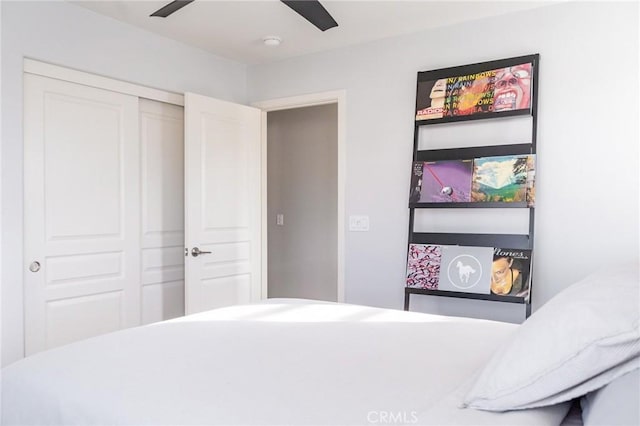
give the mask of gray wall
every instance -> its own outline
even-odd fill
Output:
[[[246,103],[246,66],[217,57],[206,52],[130,26],[64,1],[28,2],[2,1],[1,39],[2,71],[2,258],[2,365],[23,357],[23,288],[22,284],[23,260],[23,218],[22,199],[23,195],[22,92],[23,56],[144,85],[179,92],[190,91],[226,100]]]
[[[371,231],[346,234],[345,287],[346,302],[397,308],[402,307],[407,242],[408,202],[416,79],[415,72],[533,53],[541,53],[539,97],[538,168],[533,306],[534,310],[568,285],[599,267],[638,259],[639,200],[638,85],[638,3],[565,2],[526,11],[268,64],[248,67],[248,91],[251,102],[337,89],[346,89],[346,214],[369,214],[371,221]],[[520,314],[520,306],[485,302],[416,297],[415,310],[512,319]]]
[[[289,297],[336,301],[337,297],[337,104],[331,104],[268,113],[268,278],[268,297]],[[275,225],[278,212],[284,214],[284,226]]]

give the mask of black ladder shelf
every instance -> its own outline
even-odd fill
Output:
[[[539,60],[539,54],[524,56],[418,73],[418,88],[421,81],[431,81],[456,76],[466,75],[528,63],[532,64],[531,100],[529,109],[499,112],[488,112],[466,116],[446,117],[431,120],[415,121],[414,130],[413,162],[474,159],[484,157],[536,154],[537,124],[537,95]],[[524,202],[458,202],[452,203],[437,202],[429,203],[409,202],[409,213],[408,248],[412,244],[450,245],[480,247],[500,247],[523,250],[533,250],[534,232],[534,224],[535,208]],[[419,150],[420,129],[424,126],[430,126],[439,124],[482,119],[500,119],[522,115],[531,116],[531,142],[503,145],[481,146],[447,149],[435,149]],[[528,209],[528,234],[439,233],[414,231],[416,209],[461,209],[482,209],[505,208]],[[440,290],[405,286],[404,310],[409,310],[411,295],[423,295],[494,301],[521,304],[525,305],[525,314],[528,318],[531,313],[531,292],[533,285],[533,251],[531,251],[531,270],[529,276],[529,291],[527,297]],[[416,111],[418,108],[418,99],[416,99]]]

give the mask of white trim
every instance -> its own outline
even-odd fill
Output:
[[[345,214],[346,174],[346,90],[339,90],[270,100],[252,103],[252,106],[262,109],[262,211],[262,298],[267,299],[268,279],[268,271],[267,228],[268,224],[267,211],[267,112],[337,103],[338,111],[338,150],[337,227],[337,302],[345,302]]]
[[[261,271],[261,299],[268,299],[268,220],[267,197],[268,192],[267,177],[267,110],[261,112],[261,164],[260,168],[261,194]]]
[[[25,73],[33,74],[97,88],[130,95],[176,105],[184,106],[184,95],[163,90],[144,86],[94,74],[69,68],[51,64],[28,58],[24,58],[23,68]]]
[[[330,91],[313,94],[302,95],[257,102],[250,104],[253,106],[267,112],[290,109],[300,108],[310,106],[315,106],[327,104],[338,103],[339,109],[341,105],[344,105],[346,94],[346,90],[339,90],[337,91]]]

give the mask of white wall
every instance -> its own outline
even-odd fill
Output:
[[[337,301],[337,229],[338,149],[337,145],[338,129],[338,115],[337,104],[324,105],[269,112],[267,121],[268,223],[268,297],[289,297],[333,301]],[[276,214],[284,214],[284,225],[276,225]]]
[[[23,56],[140,84],[177,92],[191,91],[221,99],[246,103],[246,65],[219,58],[206,52],[147,32],[99,15],[75,5],[59,1],[33,2],[16,2],[2,1],[2,109],[2,248],[3,258],[2,281],[2,366],[22,357],[23,351],[23,298],[22,275],[24,268],[22,237],[22,160],[23,156],[22,133],[22,82]]]
[[[345,88],[347,109],[347,214],[370,214],[371,232],[346,235],[346,302],[398,308],[402,307],[408,223],[408,200],[416,79],[415,72],[540,52],[540,66],[536,230],[533,299],[534,310],[571,283],[599,267],[621,261],[638,260],[639,191],[638,176],[638,3],[571,2],[366,44],[265,65],[251,66],[248,71],[248,91],[251,102]],[[517,305],[419,296],[412,300],[414,310],[518,320],[523,307]]]
[[[540,52],[539,159],[534,307],[541,305],[565,286],[599,266],[638,257],[638,3],[568,3],[455,26],[250,68],[241,65],[98,15],[74,5],[62,2],[1,2],[2,84],[2,358],[3,366],[23,355],[22,281],[22,60],[25,56],[172,91],[191,91],[240,103],[340,89],[347,89],[347,214],[370,214],[372,224],[369,233],[349,233],[346,240],[346,301],[392,307],[402,307],[408,217],[407,200],[411,156],[416,71]],[[513,317],[519,306],[460,300],[425,298],[415,298],[417,309],[484,316]]]

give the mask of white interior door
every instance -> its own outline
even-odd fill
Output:
[[[260,270],[261,266],[260,239],[261,214],[260,187],[260,125],[261,115],[258,109],[187,93],[185,99],[185,226],[187,254],[185,281],[185,302],[187,314],[215,308],[261,299]],[[196,251],[209,252],[197,255]]]
[[[25,303],[25,350],[27,355],[49,348],[84,338],[140,324],[140,192],[138,128],[138,101],[136,97],[43,77],[25,74],[24,140],[25,144],[25,263],[24,267]]]
[[[145,324],[164,320],[184,315],[184,132],[183,107],[141,98],[140,103],[141,189],[141,272],[142,323]]]

